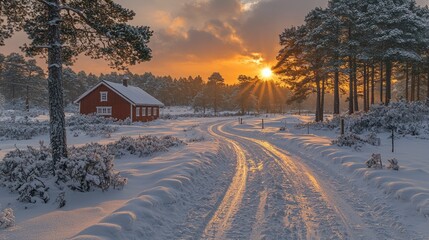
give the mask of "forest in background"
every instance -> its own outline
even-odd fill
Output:
[[[197,112],[215,111],[236,111],[241,113],[256,112],[270,113],[286,111],[286,97],[289,91],[281,83],[272,81],[264,81],[256,77],[251,77],[243,75],[238,76],[236,84],[225,84],[225,80],[220,73],[214,72],[207,80],[199,76],[193,77],[174,78],[170,76],[156,76],[151,73],[137,74],[132,73],[120,74],[116,72],[97,75],[82,71],[76,72],[71,68],[64,68],[63,73],[64,96],[65,106],[71,106],[78,97],[100,81],[105,80],[120,83],[124,77],[127,77],[130,84],[141,88],[161,101],[167,106],[192,106]],[[0,105],[8,109],[26,109],[27,95],[29,107],[47,107],[47,85],[46,76],[42,68],[37,65],[35,59],[28,59],[17,53],[13,53],[7,56],[0,54]]]

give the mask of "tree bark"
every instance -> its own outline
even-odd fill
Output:
[[[340,104],[339,87],[339,73],[338,69],[336,69],[334,75],[334,114],[340,114]]]
[[[321,108],[320,110],[321,102],[321,91],[320,80],[316,72],[316,89],[317,93],[316,106],[316,114],[315,118],[316,122],[320,122],[320,114]]]
[[[385,104],[386,106],[390,103],[391,99],[391,82],[392,66],[392,62],[390,60],[386,60],[386,89]]]
[[[369,111],[370,105],[370,72],[369,65],[366,65],[366,70],[367,68],[366,73],[367,71],[366,77],[367,81],[366,82],[366,99],[367,107],[366,105],[367,111]]]
[[[364,103],[363,101],[364,107],[364,111],[366,112],[368,111],[367,106],[368,106],[367,101],[367,80],[368,82],[367,77],[367,69],[366,64],[364,64],[363,81],[363,97]]]
[[[60,8],[59,9],[60,1],[58,0],[49,0],[50,3],[48,16],[49,28],[49,33],[50,39],[48,53],[48,81],[49,101],[50,123],[50,144],[52,148],[52,153],[54,165],[63,157],[67,157],[67,146],[66,137],[63,93],[62,72],[62,49],[60,36],[61,32],[60,25],[61,21]]]
[[[354,112],[354,105],[353,103],[354,99],[353,94],[354,96],[353,85],[353,72],[352,74],[353,68],[353,63],[352,58],[353,57],[349,56],[349,76],[349,110],[349,114],[353,114]]]
[[[375,101],[375,67],[374,63],[372,63],[371,70],[371,105],[374,105]]]
[[[323,78],[322,83],[322,93],[321,100],[320,113],[319,111],[320,115],[320,121],[323,121],[324,119],[324,110],[325,94],[325,88],[326,82],[325,78]]]
[[[359,98],[357,86],[358,86],[357,81],[357,67],[356,56],[353,60],[353,78],[354,88],[353,86],[354,94],[354,109],[357,113],[359,110]]]
[[[428,101],[429,99],[429,69],[427,69],[426,78],[427,82],[426,83],[427,90],[426,95],[426,101]]]
[[[405,85],[405,99],[408,103],[409,99],[409,66],[407,61],[405,69],[406,80]]]
[[[413,63],[411,73],[411,99],[409,100],[414,101],[415,101],[415,77],[416,73],[415,69],[415,65]]]
[[[418,68],[417,79],[417,91],[416,98],[417,96],[417,101],[420,101],[420,89],[421,77],[420,68]]]
[[[384,81],[383,79],[384,75],[383,77],[384,71],[384,63],[382,62],[380,62],[380,102],[383,103],[383,81]]]

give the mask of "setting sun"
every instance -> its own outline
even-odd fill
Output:
[[[267,67],[261,70],[261,76],[265,79],[271,78],[273,74],[273,73],[271,69],[272,68]]]

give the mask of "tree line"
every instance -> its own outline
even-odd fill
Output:
[[[349,115],[360,110],[368,111],[371,105],[378,103],[388,104],[393,99],[403,99],[407,101],[417,101],[429,97],[429,10],[427,6],[423,7],[416,4],[415,0],[378,0],[370,1],[348,0],[329,0],[327,8],[316,8],[310,11],[305,18],[305,23],[299,26],[287,28],[281,33],[280,38],[281,49],[277,57],[278,62],[272,69],[281,76],[292,92],[289,101],[302,101],[312,94],[316,94],[316,121],[323,121],[325,109],[326,93],[333,93],[333,114],[340,114],[340,101],[342,94],[347,96],[348,111]]]
[[[151,73],[137,74],[129,72],[126,75],[130,84],[141,88],[168,106],[191,106],[197,111],[205,112],[209,110],[214,112],[225,111],[238,111],[243,114],[251,112],[285,112],[286,100],[285,102],[286,88],[275,82],[262,80],[257,77],[252,77],[240,75],[236,84],[225,84],[225,80],[220,73],[215,72],[208,79],[204,79],[200,76],[174,78],[170,76],[156,76]],[[17,53],[12,53],[7,56],[0,54],[0,95],[4,96],[5,104],[17,108],[23,108],[27,97],[27,85],[30,106],[36,106],[46,108],[48,103],[47,94],[48,90],[46,76],[42,68],[37,65],[34,59],[28,59]],[[64,100],[65,106],[70,106],[81,95],[100,81],[105,80],[120,83],[125,75],[115,72],[97,75],[83,71],[76,72],[71,68],[64,68],[62,75]]]

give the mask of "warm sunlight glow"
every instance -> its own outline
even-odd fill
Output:
[[[265,79],[271,78],[273,74],[273,73],[271,69],[272,68],[267,67],[261,70],[261,76]]]

